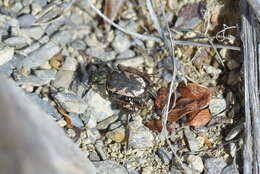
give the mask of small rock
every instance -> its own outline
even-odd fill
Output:
[[[115,59],[116,55],[116,52],[114,51],[109,51],[105,52],[104,49],[96,48],[88,48],[86,51],[86,53],[90,56],[95,58],[100,59],[103,61],[109,61]]]
[[[50,115],[57,120],[61,118],[61,116],[58,112],[57,109],[46,101],[41,99],[39,96],[33,93],[32,94],[28,94],[28,95],[32,100],[34,102],[38,105],[41,109],[42,110],[49,115]]]
[[[121,59],[116,61],[115,63],[116,65],[119,64],[126,66],[128,66],[136,68],[143,65],[144,61],[144,57],[142,56],[137,56],[139,57],[135,57],[128,59]]]
[[[106,137],[111,139],[116,142],[119,143],[123,142],[125,139],[126,134],[125,136],[126,131],[124,126],[121,126],[113,130],[106,133]]]
[[[40,43],[39,42],[35,42],[37,43],[34,43],[24,48],[20,49],[19,50],[19,54],[23,55],[24,56],[29,56],[27,55],[34,51],[38,49],[40,47]]]
[[[35,23],[36,19],[36,17],[30,14],[25,14],[21,16],[20,16],[17,18],[20,26],[23,27],[29,27],[33,24]]]
[[[12,37],[7,38],[9,39],[4,40],[4,43],[8,45],[9,46],[15,47],[18,48],[18,49],[23,47],[27,45],[27,40],[23,37],[18,36],[14,36]]]
[[[74,57],[66,57],[66,58],[61,68],[61,70],[72,71],[76,71],[77,69],[78,62],[77,61]]]
[[[205,169],[204,172],[206,174],[221,174],[221,172],[226,165],[227,165],[225,161],[223,159],[219,158],[210,158],[206,159],[206,160],[204,164]]]
[[[116,162],[109,160],[104,160],[106,161],[93,162],[93,163],[95,166],[97,170],[97,174],[128,174],[127,170],[123,167],[122,166],[117,164]]]
[[[111,124],[110,123],[109,130],[113,130],[121,126],[122,125],[122,121],[117,121],[115,122]]]
[[[73,93],[67,92],[68,93],[63,92],[61,93],[56,94],[58,95],[53,96],[61,106],[65,108],[66,111],[70,112],[79,113],[79,114],[84,112],[88,107],[88,106],[85,101]]]
[[[203,65],[203,67],[206,72],[207,73],[211,75],[212,77],[213,75],[213,79],[217,79],[222,71],[221,70],[221,69],[216,68],[210,65]]]
[[[125,50],[124,52],[120,53],[117,57],[117,59],[125,59],[134,57],[136,55],[134,51],[130,50]]]
[[[83,122],[80,118],[78,114],[73,113],[69,113],[69,116],[72,121],[72,125],[73,125],[79,128],[83,128],[84,126]]]
[[[189,167],[190,167],[194,170],[200,173],[203,171],[204,167],[203,162],[201,158],[201,157],[193,155],[189,155],[187,158],[187,163],[188,161]]]
[[[33,71],[36,76],[37,77],[43,80],[50,81],[50,80],[54,80],[57,72],[56,70],[51,69],[49,70],[35,70]]]
[[[214,116],[219,114],[225,110],[227,106],[226,100],[223,98],[214,98],[210,101],[209,105],[209,109],[212,115]]]
[[[184,131],[185,136],[187,140],[189,147],[189,149],[193,152],[199,151],[200,149],[200,143],[197,139],[195,135],[192,131],[189,130],[189,128],[185,128]]]
[[[96,141],[97,140],[101,138],[101,134],[99,132],[96,128],[89,128],[91,129],[87,129],[87,137],[90,142],[94,144]]]
[[[52,80],[53,80],[55,76],[54,72],[47,72],[45,73],[39,73],[37,77],[37,75],[31,75],[25,76],[21,74],[15,74],[17,80],[17,84],[23,85],[40,86],[47,84]],[[41,71],[49,71],[47,70],[38,70]]]
[[[96,150],[100,156],[102,160],[106,160],[107,158],[107,156],[104,150],[104,145],[103,141],[99,140],[97,140],[95,144],[95,146]]]
[[[86,49],[86,45],[84,41],[80,40],[75,40],[71,43],[71,47],[78,50],[82,50]]]
[[[90,159],[88,160],[95,161],[100,161],[100,158],[98,154],[96,153],[98,152],[90,152],[88,158]]]
[[[97,128],[97,129],[102,130],[106,129],[109,125],[117,120],[119,116],[118,115],[114,115],[110,117],[109,117],[102,121],[98,123]]]
[[[55,78],[55,79],[52,83],[52,85],[56,88],[58,88],[63,87],[65,89],[69,89],[69,87],[74,77],[74,73],[73,71],[69,71],[61,70],[57,72]]]
[[[67,129],[67,131],[66,132],[69,137],[72,138],[76,136],[76,132],[72,129]]]
[[[226,167],[222,170],[221,174],[239,174],[239,172],[237,168],[233,163],[232,165],[230,165]]]
[[[28,28],[24,28],[20,30],[22,34],[27,36],[31,38],[36,40],[40,39],[43,34],[44,34],[44,30],[40,27],[32,27]]]
[[[58,123],[59,127],[63,127],[62,128],[66,126],[67,124],[67,122],[63,119],[59,119],[57,122],[57,125]]]
[[[122,52],[126,51],[130,47],[131,43],[127,35],[126,35],[121,32],[116,32],[116,35],[114,41],[112,42],[112,46],[116,51],[121,53]]]
[[[95,90],[90,89],[84,98],[86,102],[86,107],[87,109],[84,115],[86,117],[91,117],[91,116],[95,118],[97,122],[99,122],[115,114],[117,114],[118,111],[112,110],[110,101],[105,99],[100,95],[94,91]]]
[[[52,42],[48,42],[48,43],[31,53],[23,60],[22,65],[25,69],[29,69],[32,68],[37,67],[44,64],[56,54],[60,51],[60,49],[57,45]]]
[[[243,130],[244,126],[243,124],[239,124],[237,125],[232,129],[231,130],[227,135],[225,138],[225,141],[229,141],[236,137],[239,133]]]
[[[158,155],[163,162],[164,164],[169,165],[172,158],[172,154],[163,148],[159,148],[159,150],[157,152]]]
[[[50,40],[52,41],[56,44],[59,45],[63,45],[67,44],[72,41],[73,35],[72,31],[68,30],[63,30],[65,31],[61,31],[53,35],[52,39]]]
[[[0,43],[0,66],[6,63],[12,59],[14,55],[14,48],[8,46]]]

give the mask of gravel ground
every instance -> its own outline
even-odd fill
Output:
[[[196,173],[214,174],[239,173],[241,162],[241,149],[243,145],[241,134],[243,127],[243,105],[242,62],[239,51],[233,51],[223,48],[215,50],[210,48],[177,45],[174,52],[178,66],[177,81],[184,80],[197,83],[211,88],[214,93],[209,105],[209,110],[213,117],[207,125],[198,127],[184,126],[185,118],[171,125],[174,129],[169,136],[169,142],[162,140],[161,133],[151,130],[145,126],[146,122],[154,118],[159,119],[159,115],[154,108],[154,102],[152,98],[146,99],[144,108],[132,111],[116,106],[115,101],[111,100],[106,89],[106,83],[110,68],[119,64],[136,68],[149,76],[154,86],[155,91],[162,87],[168,87],[172,78],[171,71],[162,68],[170,65],[169,52],[165,44],[152,41],[144,41],[130,36],[112,27],[107,32],[104,28],[104,22],[89,5],[87,0],[34,0],[1,0],[0,5],[0,73],[14,80],[28,95],[35,102],[51,117],[56,121],[75,142],[96,166],[100,173],[127,174],[155,174]],[[207,41],[210,36],[213,41],[223,45],[239,45],[239,36],[235,27],[239,22],[239,14],[238,5],[231,1],[222,3],[215,0],[203,1],[195,0],[187,1],[170,0],[163,1],[166,12],[164,18],[159,6],[159,1],[155,1],[155,10],[162,21],[168,22],[174,34],[174,39],[201,41]],[[127,30],[152,36],[158,36],[148,10],[144,1],[126,1],[117,17],[115,22]],[[96,8],[103,12],[104,2],[100,0],[91,0]],[[220,64],[219,57],[223,63],[224,67]]]

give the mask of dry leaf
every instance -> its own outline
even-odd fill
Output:
[[[66,110],[62,107],[58,106],[57,108],[58,112],[64,116],[64,120],[65,120],[67,124],[66,123],[66,128],[73,128],[72,121]]]
[[[59,69],[61,65],[62,60],[63,62],[63,57],[61,53],[58,53],[52,57],[49,62],[52,68],[57,69]]]
[[[163,109],[166,104],[168,100],[168,94],[169,92],[167,88],[160,88],[157,94],[157,96],[155,100],[155,105],[156,109],[161,110]],[[174,94],[172,94],[171,99],[171,103],[174,100]],[[169,104],[171,105],[173,104]]]
[[[148,122],[144,125],[150,129],[150,130],[155,131],[161,132],[162,128],[162,121],[160,120],[152,120]]]
[[[204,86],[194,83],[189,83],[185,86],[182,86],[178,88],[178,90],[183,98],[187,98],[196,100],[198,103],[199,108],[202,109],[206,108],[208,106],[212,96],[212,91],[208,88]]]
[[[203,109],[205,110],[202,110],[198,112],[193,113],[189,118],[189,121],[185,123],[185,125],[190,126],[203,126],[205,125],[211,120],[212,116],[209,111],[208,109]]]

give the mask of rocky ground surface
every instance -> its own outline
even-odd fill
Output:
[[[213,118],[206,125],[200,126],[184,126],[185,118],[172,124],[173,130],[169,136],[169,141],[162,140],[160,132],[154,131],[145,126],[150,119],[160,119],[160,115],[154,110],[154,98],[147,99],[145,108],[132,111],[116,106],[114,101],[109,98],[105,85],[108,76],[107,71],[95,71],[101,69],[101,64],[110,67],[120,64],[136,68],[149,75],[156,91],[162,87],[169,87],[171,79],[171,71],[160,68],[168,65],[169,59],[169,53],[164,44],[151,41],[143,41],[123,33],[112,27],[106,31],[104,22],[89,5],[87,0],[70,1],[54,0],[0,0],[0,73],[14,80],[27,94],[34,101],[64,129],[68,136],[72,138],[98,169],[99,173],[128,174],[137,174],[196,173],[215,174],[238,173],[241,168],[241,152],[243,145],[241,133],[243,129],[243,103],[242,62],[239,51],[233,51],[224,48],[218,49],[190,46],[177,45],[174,52],[181,72],[178,76],[179,80],[197,83],[211,88],[214,92],[208,107]],[[211,40],[223,45],[239,45],[239,34],[236,27],[239,23],[239,6],[232,1],[220,2],[216,0],[204,1],[195,0],[189,1],[168,0],[162,2],[166,12],[164,19],[160,8],[155,9],[156,14],[169,23],[171,29],[175,32],[175,39],[202,41]],[[150,17],[145,1],[126,1],[114,21],[127,30],[152,36],[159,36]],[[100,0],[91,0],[95,7],[104,12],[104,2]],[[156,6],[160,7],[160,1],[155,1]],[[221,57],[224,67],[219,62]]]

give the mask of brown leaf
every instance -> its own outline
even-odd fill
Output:
[[[116,17],[119,11],[124,3],[125,0],[106,0],[105,2],[104,13],[111,21],[115,21],[114,20]],[[110,26],[111,25],[106,24],[106,27],[109,31]]]
[[[150,129],[150,130],[155,131],[161,132],[162,128],[162,121],[160,120],[152,120],[148,122],[144,125]]]
[[[204,86],[194,83],[189,83],[185,86],[182,86],[178,88],[178,90],[180,93],[182,97],[196,100],[198,103],[199,110],[206,108],[208,106],[212,96],[212,91],[208,88]]]
[[[205,125],[211,120],[212,116],[209,111],[208,109],[203,109],[205,110],[202,110],[198,112],[193,113],[189,118],[189,121],[185,123],[185,125],[190,126],[203,126]]]
[[[157,96],[155,100],[155,108],[158,110],[162,110],[166,104],[168,99],[168,92],[169,92],[167,88],[160,88],[157,94]],[[174,96],[174,94],[173,93],[171,99],[173,102]]]
[[[66,123],[66,128],[73,128],[72,121],[72,120],[68,114],[68,113],[63,107],[59,106],[57,108],[58,112],[64,116],[64,120],[65,120],[67,124]]]
[[[170,122],[175,122],[182,118],[184,116],[188,114],[198,110],[198,105],[197,101],[196,101],[192,99],[186,98],[182,98],[178,100],[174,109],[170,111],[168,115],[168,119],[166,119]]]

